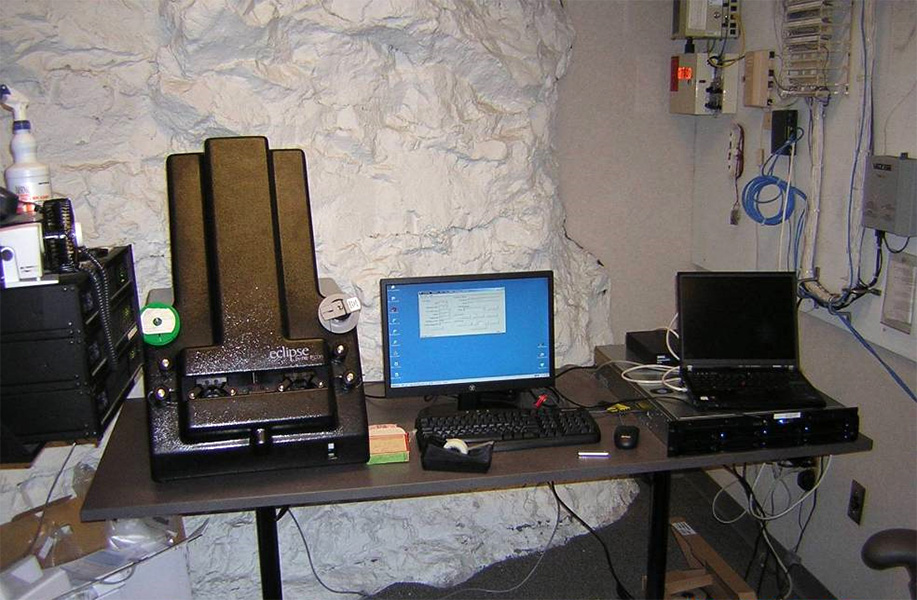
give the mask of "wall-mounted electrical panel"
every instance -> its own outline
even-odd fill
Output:
[[[706,53],[676,55],[671,58],[670,93],[670,113],[676,114],[697,115],[734,114],[737,109],[738,81],[738,57],[734,55],[727,55],[717,58],[719,62],[728,66],[716,67],[711,64],[711,55]]]
[[[781,69],[779,73],[781,94],[808,97],[827,97],[834,94],[847,92],[850,75],[851,22],[852,0],[784,0],[781,27]]]
[[[917,160],[904,156],[869,156],[864,186],[863,226],[904,237],[917,236]]]
[[[775,55],[774,51],[768,50],[747,51],[744,58],[743,93],[743,102],[746,107],[754,107],[765,108],[772,105],[774,98],[773,94],[774,88],[774,68],[773,63]]]
[[[740,23],[739,0],[674,0],[673,7],[672,39],[703,38],[711,39],[735,38],[739,36]]]

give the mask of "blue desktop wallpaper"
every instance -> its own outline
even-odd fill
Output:
[[[388,335],[388,363],[386,367],[393,388],[411,386],[548,377],[551,371],[551,303],[548,278],[508,278],[463,281],[391,284],[386,286],[384,326]]]

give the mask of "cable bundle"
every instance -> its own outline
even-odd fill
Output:
[[[745,186],[742,193],[742,206],[748,216],[757,223],[769,226],[777,225],[791,217],[794,211],[797,197],[805,201],[807,196],[800,190],[793,186],[789,186],[787,182],[772,174],[761,174],[751,179]],[[785,205],[775,214],[766,218],[759,210],[759,205],[768,204],[785,197]],[[776,186],[780,193],[775,197],[767,200],[760,200],[762,191],[771,186]]]
[[[792,179],[792,168],[796,144],[802,137],[802,130],[797,130],[796,134],[792,136],[779,148],[771,154],[761,167],[760,175],[753,178],[744,186],[742,194],[742,206],[748,216],[757,223],[769,226],[778,225],[791,218],[798,198],[805,202],[808,198],[802,191],[774,174],[777,159],[786,148],[790,148],[790,159],[789,172]],[[759,207],[764,204],[768,204],[783,199],[778,213],[766,218],[760,211]],[[777,187],[779,193],[775,196],[765,200],[760,199],[762,191],[771,186]]]

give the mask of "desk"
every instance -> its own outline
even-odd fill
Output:
[[[151,480],[145,407],[142,399],[125,401],[81,511],[83,521],[152,516],[256,510],[263,595],[268,598],[282,596],[275,512],[282,507],[455,493],[522,486],[551,481],[561,483],[648,474],[652,483],[647,570],[647,598],[663,598],[668,533],[670,472],[725,464],[762,462],[800,457],[859,452],[871,449],[872,441],[864,436],[852,443],[786,448],[690,457],[668,458],[663,444],[643,426],[638,447],[625,452],[613,448],[613,429],[620,422],[617,416],[597,417],[602,433],[602,442],[587,446],[536,449],[495,454],[490,472],[481,474],[423,471],[414,440],[410,462],[372,467],[358,464],[208,477],[160,484]],[[421,398],[366,400],[370,423],[397,423],[411,431],[417,411],[424,405]],[[572,371],[558,380],[558,389],[585,404],[615,398],[586,371]],[[610,450],[611,458],[598,460],[577,459],[579,449]],[[639,425],[639,416],[628,415],[625,420]],[[380,385],[368,385],[369,394],[381,391]]]

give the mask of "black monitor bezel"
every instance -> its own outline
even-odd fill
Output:
[[[691,320],[691,315],[686,315],[684,307],[690,294],[697,292],[698,283],[715,281],[719,284],[730,284],[742,290],[746,282],[768,280],[772,281],[775,288],[775,295],[783,295],[784,306],[778,308],[786,311],[785,320],[792,322],[792,326],[785,330],[787,351],[784,356],[776,357],[761,356],[723,357],[698,356],[687,348],[685,341],[689,336],[682,335],[679,340],[680,366],[693,368],[769,366],[799,367],[799,346],[797,296],[797,281],[795,273],[790,271],[692,271],[678,273],[676,277],[676,290],[679,319]],[[724,328],[713,328],[712,333],[700,335],[735,335],[734,331]],[[723,320],[733,319],[732,315],[727,315]],[[749,297],[749,301],[761,299]]]
[[[554,272],[549,270],[477,274],[438,275],[386,278],[380,280],[380,309],[382,336],[383,364],[383,375],[385,394],[386,398],[472,394],[491,392],[509,392],[526,389],[550,387],[554,385],[556,373],[555,369],[554,326]],[[502,279],[546,279],[548,284],[549,350],[549,375],[545,377],[497,380],[454,384],[427,384],[415,386],[393,388],[391,384],[389,362],[389,338],[387,322],[388,305],[386,291],[387,286],[392,284],[407,285],[418,284],[500,280]]]

